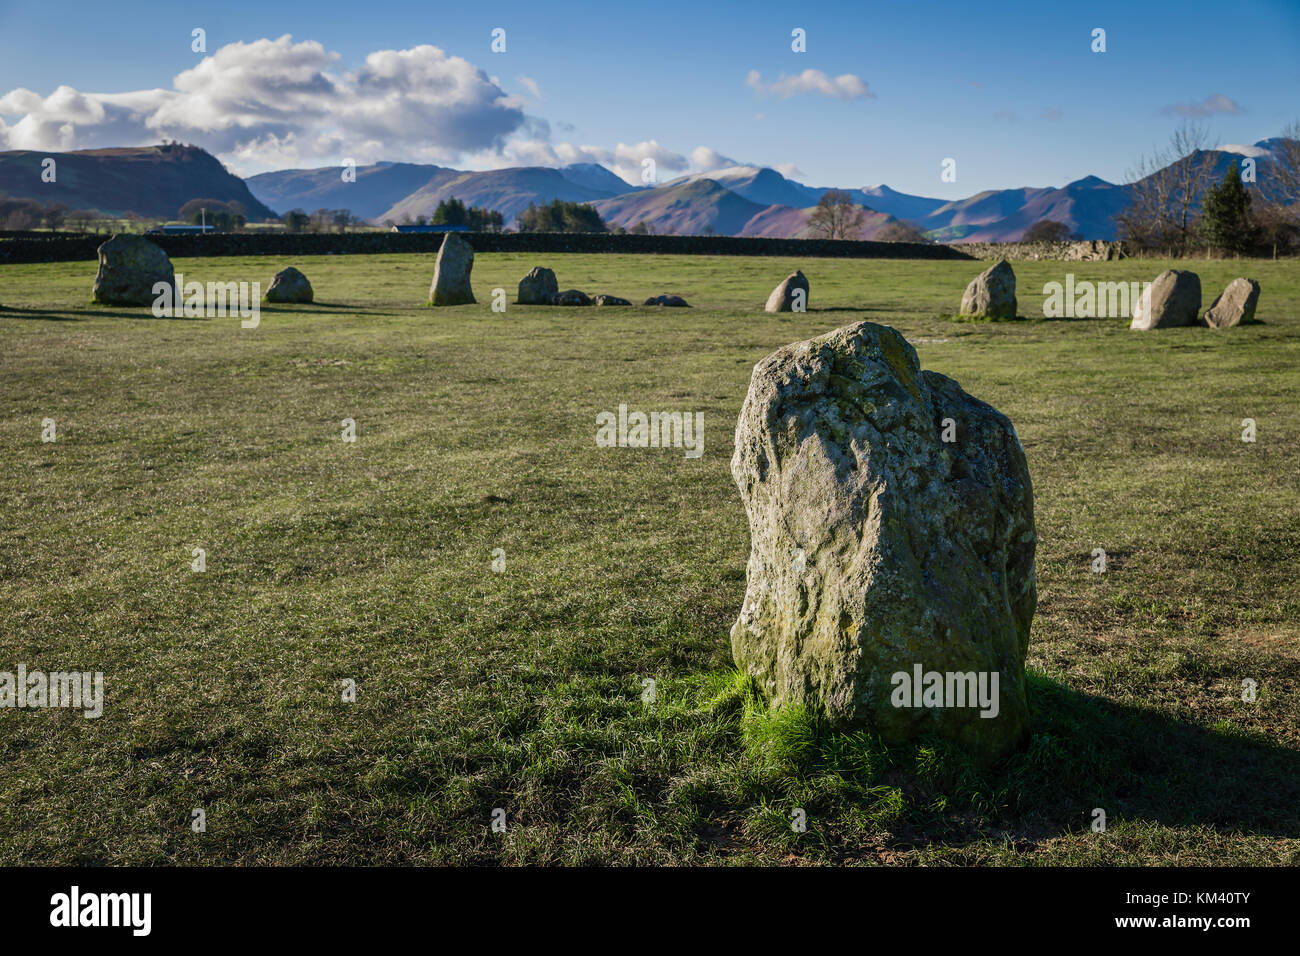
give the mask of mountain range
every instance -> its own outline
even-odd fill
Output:
[[[720,179],[704,176],[679,179],[660,187],[640,190],[592,203],[610,227],[632,228],[642,222],[659,234],[709,234],[802,239],[812,234],[807,223],[817,200],[813,199],[806,207],[754,201],[739,188],[727,188]],[[886,223],[896,221],[894,216],[866,208],[861,237],[869,239]],[[763,172],[781,175],[770,169]]]
[[[358,169],[356,184],[342,183],[339,167],[271,172],[248,179],[250,190],[269,205],[313,210],[321,205],[346,207],[373,221],[409,222],[432,215],[439,202],[454,196],[467,204],[500,210],[508,224],[530,204],[560,200],[591,203],[611,227],[632,228],[641,222],[658,234],[708,234],[791,238],[809,236],[809,215],[828,187],[807,186],[767,167],[740,165],[682,176],[660,185],[633,187],[597,163],[554,168],[529,166],[470,173],[441,167],[382,164]],[[872,239],[883,226],[901,219],[915,224],[933,239],[946,242],[995,242],[1019,240],[1031,225],[1046,218],[1064,224],[1072,233],[1088,239],[1116,239],[1118,215],[1128,206],[1134,187],[1088,176],[1059,187],[1027,187],[985,191],[955,202],[903,193],[882,185],[842,189],[865,211],[861,238]],[[1231,163],[1247,155],[1267,164],[1275,141],[1265,140],[1250,146],[1227,146],[1207,152],[1218,179]],[[392,198],[422,174],[427,181],[398,199]],[[358,188],[370,178],[392,188],[365,190]]]
[[[399,222],[431,216],[440,202],[455,197],[469,205],[498,210],[509,223],[531,204],[558,199],[587,203],[633,190],[620,178],[599,164],[578,164],[560,168],[522,167],[472,172],[437,166],[382,162],[355,168],[355,182],[345,181],[342,167],[276,171],[249,177],[247,186],[264,202],[282,211],[298,207],[310,212],[319,208],[348,208],[358,217],[379,222]]]
[[[529,205],[559,200],[593,204],[611,228],[644,225],[658,234],[708,234],[788,238],[810,236],[809,216],[827,187],[808,186],[767,167],[740,165],[682,176],[659,185],[632,186],[600,164],[585,163],[559,167],[526,166],[473,172],[426,164],[382,162],[346,170],[340,166],[267,172],[242,180],[227,171],[217,159],[198,147],[171,144],[149,147],[89,150],[49,154],[26,151],[0,152],[0,196],[62,202],[71,208],[95,208],[117,216],[131,210],[147,217],[172,217],[188,199],[205,198],[241,202],[253,221],[291,210],[348,209],[356,216],[378,223],[412,222],[432,215],[440,202],[455,197],[466,204],[501,211],[508,227]],[[1060,187],[1028,187],[985,191],[955,202],[903,193],[881,185],[843,189],[863,210],[862,239],[872,239],[884,226],[902,219],[915,224],[932,238],[944,242],[1017,241],[1033,223],[1050,218],[1086,239],[1116,239],[1116,217],[1129,203],[1133,188],[1088,176]],[[1264,140],[1251,146],[1225,146],[1207,153],[1219,178],[1231,162],[1250,155],[1262,165],[1269,163],[1276,140]],[[41,180],[42,161],[52,156],[58,166],[55,183]]]

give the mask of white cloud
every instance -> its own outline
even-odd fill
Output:
[[[174,77],[169,87],[114,93],[86,92],[62,85],[47,96],[22,87],[0,94],[0,147],[53,151],[152,144],[168,138],[208,148],[239,175],[292,167],[333,165],[348,159],[364,164],[386,159],[486,168],[520,165],[560,166],[575,163],[600,163],[634,186],[641,184],[642,161],[653,158],[659,183],[690,169],[710,170],[738,164],[733,159],[702,145],[685,156],[651,139],[609,147],[552,141],[550,123],[523,110],[544,96],[535,79],[521,74],[515,78],[521,95],[509,95],[498,80],[466,60],[429,45],[371,52],[356,69],[345,69],[339,55],[315,41],[298,41],[286,36],[225,45]],[[778,96],[792,95],[798,86],[845,97],[870,94],[855,76],[831,80],[814,70],[779,80],[769,88]]]
[[[740,165],[737,161],[705,146],[698,146],[689,155],[691,165],[701,171],[708,171]]]
[[[0,114],[7,115],[32,112],[41,108],[44,100],[36,92],[23,88],[16,88],[0,98]]]
[[[146,145],[168,137],[202,145],[229,162],[254,170],[306,163],[327,164],[350,158],[363,162],[381,158],[449,162],[466,153],[501,148],[508,137],[527,124],[519,101],[510,97],[477,66],[430,45],[372,52],[355,72],[337,73],[339,56],[313,41],[295,43],[289,35],[224,46],[174,78],[173,88],[107,94],[84,92],[63,85],[47,97],[19,88],[0,97],[0,116],[20,116],[16,123],[0,129],[10,148],[63,150],[111,145]]]
[[[517,77],[518,82],[527,90],[529,94],[534,100],[539,101],[544,98],[539,86],[535,79],[522,74]]]
[[[1178,103],[1163,107],[1162,112],[1168,115],[1178,115],[1189,118],[1201,118],[1220,113],[1229,114],[1235,114],[1243,112],[1242,107],[1232,99],[1222,94],[1212,94],[1200,103]]]
[[[19,116],[18,121],[4,130],[3,143],[14,149],[59,150],[125,145],[141,145],[159,141],[159,134],[148,131],[148,117],[176,94],[163,90],[139,91],[122,94],[86,94],[65,85],[43,98],[29,90],[17,89],[0,98],[0,115]]]
[[[1215,148],[1219,151],[1234,153],[1245,157],[1254,158],[1272,157],[1273,153],[1267,149],[1251,145],[1239,144],[1225,144]]]
[[[832,78],[821,70],[807,69],[798,74],[788,76],[783,73],[770,83],[764,82],[759,71],[749,70],[745,83],[761,95],[770,95],[785,99],[798,94],[817,94],[843,100],[875,98],[875,94],[871,93],[866,82],[856,75],[848,73]]]
[[[597,163],[608,166],[613,162],[613,150],[592,146],[580,146],[569,143],[554,143],[542,138],[520,139],[509,140],[502,149],[470,156],[472,162],[496,168],[525,165],[546,166],[561,166],[576,163]]]
[[[525,165],[560,166],[576,163],[596,163],[606,167],[630,184],[641,185],[642,161],[647,158],[654,159],[658,179],[661,183],[665,178],[663,172],[682,172],[690,165],[687,158],[651,140],[635,144],[618,143],[613,149],[591,145],[578,145],[566,142],[555,143],[539,138],[509,140],[499,151],[488,151],[470,156],[471,163],[496,168]]]
[[[643,184],[641,179],[644,159],[653,159],[656,173],[656,183],[662,183],[668,178],[665,174],[685,171],[689,165],[688,158],[662,146],[655,140],[649,140],[636,144],[618,143],[613,152],[613,160],[609,167],[625,181],[637,185]]]

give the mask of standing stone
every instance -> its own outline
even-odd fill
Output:
[[[1015,319],[1017,312],[1017,303],[1015,291],[1015,275],[1011,267],[1004,258],[982,273],[970,282],[963,296],[960,311],[960,315],[997,319]]]
[[[98,247],[98,270],[93,289],[93,302],[106,304],[140,306],[152,305],[158,295],[153,290],[156,283],[166,283],[175,286],[174,270],[167,255],[161,248],[138,235],[123,234],[113,236]],[[179,300],[179,295],[175,295],[174,300]]]
[[[265,294],[266,301],[273,303],[313,303],[314,291],[306,276],[294,267],[288,267],[276,273]]]
[[[583,291],[572,289],[556,294],[552,300],[552,304],[559,306],[591,306],[591,300]]]
[[[865,322],[780,349],[756,365],[738,423],[731,471],[747,511],[751,540],[744,605],[730,635],[734,659],[776,707],[801,706],[842,726],[870,727],[887,742],[915,741],[933,733],[985,757],[1005,752],[1023,738],[1028,721],[1023,667],[1036,603],[1034,498],[1024,452],[1009,419],[941,374],[920,370],[916,352],[895,329]],[[997,676],[996,716],[983,716],[976,706],[897,706],[901,674],[913,681],[917,671],[972,674],[991,692]],[[911,701],[925,705],[924,680]]]
[[[1254,317],[1260,292],[1260,286],[1257,281],[1245,278],[1237,278],[1232,281],[1214,301],[1203,317],[1205,324],[1212,328],[1227,328],[1251,321]]]
[[[446,233],[437,258],[434,277],[430,289],[429,303],[436,306],[471,304],[476,302],[471,288],[470,279],[474,255],[472,247],[455,233]]]
[[[517,303],[523,305],[549,305],[559,290],[555,274],[552,270],[542,267],[535,267],[523,278],[519,281],[518,288]]]
[[[1177,270],[1164,270],[1138,299],[1134,306],[1133,318],[1130,328],[1142,330],[1193,325],[1197,324],[1201,302],[1201,289],[1199,277],[1195,272]]]
[[[596,306],[631,306],[632,304],[629,300],[616,296],[608,294],[598,294],[592,298],[592,304]]]
[[[795,289],[801,289],[802,293],[799,311],[806,311],[808,303],[810,288],[808,280],[800,270],[795,272],[780,283],[771,293],[766,303],[765,311],[770,313],[795,311],[796,300]]]

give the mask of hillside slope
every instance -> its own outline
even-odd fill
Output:
[[[159,146],[85,150],[62,153],[27,151],[0,151],[0,195],[37,200],[45,204],[64,203],[70,210],[95,209],[117,217],[132,211],[146,217],[175,217],[183,204],[193,199],[211,199],[242,204],[250,222],[273,217],[275,213],[251,193],[245,182],[228,171],[215,157],[200,148],[173,144]],[[42,162],[48,157],[55,159],[55,182],[42,182]]]
[[[824,190],[809,187],[790,179],[770,168],[750,166],[736,166],[678,177],[662,185],[669,188],[709,180],[760,206],[778,205],[799,208],[815,205]]]
[[[1093,175],[1058,189],[1038,190],[1007,215],[994,221],[988,221],[964,232],[962,241],[983,242],[1014,241],[1020,239],[1028,228],[1041,219],[1063,223],[1073,233],[1090,239],[1114,239],[1117,235],[1116,218],[1129,204],[1129,187],[1109,183]]]
[[[809,227],[809,219],[816,206],[799,209],[783,206],[771,206],[749,221],[739,235],[745,236],[775,238],[822,238]],[[898,221],[896,217],[863,207],[864,217],[862,229],[856,238],[867,240],[875,239],[880,229],[886,224]]]
[[[541,205],[556,199],[574,202],[589,203],[615,195],[614,188],[598,188],[574,181],[560,169],[545,167],[513,167],[479,172],[443,170],[425,185],[396,203],[376,217],[380,221],[390,220],[397,222],[431,215],[441,201],[454,197],[469,205],[500,211],[508,225],[531,204]],[[630,186],[618,180],[624,190],[632,190]],[[572,173],[575,178],[585,178]]]
[[[643,221],[658,234],[696,234],[740,235],[748,222],[770,207],[750,201],[713,180],[706,178],[684,181],[596,202],[595,207],[611,228],[621,226],[630,229]]]
[[[258,199],[281,212],[296,208],[309,212],[322,208],[351,210],[353,214],[366,219],[375,218],[441,174],[453,174],[457,171],[432,165],[382,162],[356,168],[356,182],[343,181],[343,168],[336,165],[322,168],[281,170],[252,176],[247,181],[248,188]]]

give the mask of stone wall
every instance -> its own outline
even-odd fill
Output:
[[[746,238],[736,237],[529,233],[459,233],[479,252],[682,254],[804,257],[970,259],[966,252],[942,245],[831,240]],[[276,232],[207,235],[149,236],[172,257],[233,256],[266,255],[288,257],[334,254],[419,253],[437,254],[443,234],[402,234],[387,232],[363,232],[343,234],[293,234]],[[62,233],[0,239],[0,263],[95,260],[97,247],[109,237]]]
[[[1045,260],[1078,261],[1109,261],[1125,257],[1122,243],[1098,240],[1083,240],[1059,242],[966,243],[957,244],[953,247],[976,258],[994,260],[1002,258],[1012,261]]]
[[[944,245],[835,240],[746,238],[740,237],[530,233],[461,233],[477,252],[594,253],[778,256],[797,258],[975,259],[1102,261],[1123,258],[1122,243],[1102,241],[983,243]],[[235,256],[265,255],[287,257],[335,254],[420,253],[437,254],[443,234],[402,234],[387,232],[363,232],[340,234],[249,233],[149,236],[172,257]],[[96,260],[96,250],[109,236],[72,233],[27,233],[0,234],[0,263]]]

